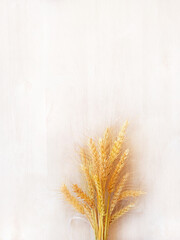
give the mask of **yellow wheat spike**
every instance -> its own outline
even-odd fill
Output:
[[[80,153],[81,161],[83,166],[88,166],[89,165],[87,157],[84,149],[82,148],[80,149]]]
[[[111,143],[110,138],[110,130],[108,127],[105,131],[104,135],[102,141],[103,139],[105,151],[106,157],[107,158],[109,154],[110,146]]]
[[[89,162],[89,158],[88,160],[87,154],[83,148],[80,149],[81,162],[82,164],[81,163],[81,168],[84,174],[87,181],[88,187],[88,191],[91,197],[93,198],[94,189],[92,181],[90,174],[91,168],[91,164]]]
[[[97,196],[97,208],[98,212],[102,215],[104,215],[104,199],[102,185],[97,175],[94,176],[94,181],[96,186]]]
[[[99,159],[98,152],[96,148],[96,146],[93,140],[90,138],[89,141],[89,145],[88,143],[90,151],[92,156],[93,164],[93,172],[96,174],[98,174],[99,166]]]
[[[94,218],[93,214],[93,210],[88,207],[88,206],[84,204],[83,207],[84,205],[84,211],[87,218],[91,224],[94,229],[95,227]]]
[[[110,224],[126,213],[135,206],[135,203],[130,203],[130,204],[120,210],[112,215],[110,220]]]
[[[126,182],[128,178],[129,174],[127,172],[122,178],[121,182],[119,183],[116,190],[113,195],[111,202],[110,209],[110,213],[111,215],[113,211],[119,200],[120,194],[123,189]]]
[[[101,173],[102,173],[101,175],[101,179],[103,187],[103,191],[105,191],[105,189],[107,181],[106,182],[107,178],[107,174],[108,176],[107,171],[108,168],[109,154],[111,142],[110,137],[110,131],[108,127],[105,131],[104,135],[102,140],[103,148],[101,151],[105,152],[103,154],[104,159],[102,168]]]
[[[101,179],[102,179],[102,178],[105,174],[105,168],[104,166],[106,158],[105,145],[104,141],[103,139],[99,139],[100,156],[100,162],[99,166],[100,164],[99,175]]]
[[[125,190],[127,191],[123,191],[120,195],[119,201],[129,197],[137,197],[141,195],[145,194],[145,192],[137,190]]]
[[[73,196],[70,194],[69,190],[68,190],[66,185],[62,185],[64,186],[61,188],[61,191],[64,195],[67,201],[69,201],[69,203],[71,203],[76,210],[82,214],[86,213],[84,212],[84,208],[80,202]]]
[[[124,166],[125,161],[127,158],[129,151],[129,149],[127,149],[123,154],[120,159],[113,173],[108,185],[108,192],[110,193],[114,191],[117,181],[118,178],[121,171]]]
[[[73,190],[79,198],[85,202],[90,208],[94,208],[95,206],[95,205],[92,199],[76,184],[73,184]]]
[[[95,198],[94,197],[95,191],[93,179],[90,174],[89,169],[85,166],[82,165],[81,167],[83,172],[84,172],[85,177],[87,182],[88,192],[91,199]]]
[[[109,166],[110,168],[112,164],[116,158],[119,154],[121,149],[121,147],[123,143],[125,135],[125,133],[128,123],[128,121],[126,121],[123,125],[118,135],[117,139],[114,143],[111,150],[109,158]]]

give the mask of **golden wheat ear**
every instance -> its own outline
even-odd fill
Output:
[[[129,151],[129,149],[127,149],[123,154],[120,159],[116,167],[115,168],[114,172],[113,172],[110,180],[108,185],[108,189],[109,193],[113,192],[115,190],[115,186],[116,186],[119,175],[121,171],[125,164],[125,159],[126,161]]]
[[[138,197],[147,193],[144,192],[139,190],[125,190],[127,191],[123,191],[120,196],[119,201],[120,201],[127,198],[132,197]]]
[[[109,158],[109,162],[111,165],[119,154],[123,143],[125,137],[125,133],[128,125],[128,121],[126,121],[123,125],[118,135],[117,139],[113,144],[110,154]]]
[[[111,129],[107,128],[104,133],[103,139],[102,140],[104,144],[106,157],[106,159],[109,154],[111,142],[110,130]]]
[[[120,195],[128,179],[129,175],[129,173],[126,173],[122,178],[121,182],[119,183],[115,191],[114,191],[110,206],[110,213],[111,215],[113,211],[117,204],[119,200]]]
[[[84,203],[88,205],[89,207],[93,209],[95,206],[93,200],[80,188],[77,184],[73,184],[73,190],[80,199],[84,201]]]
[[[97,150],[95,142],[92,140],[92,138],[89,139],[89,144],[88,144],[92,159],[93,173],[97,175],[99,170],[99,154]]]
[[[82,148],[80,148],[80,152],[81,162],[83,166],[88,166],[89,164],[88,165],[88,160],[84,149]]]
[[[102,187],[102,184],[98,176],[96,174],[94,177],[95,187],[96,185],[97,199],[97,208],[99,213],[103,215],[104,215],[105,208],[104,203],[104,195]]]
[[[99,141],[100,157],[99,162],[100,162],[99,171],[99,175],[101,179],[102,179],[105,174],[104,170],[105,170],[104,166],[106,158],[105,144],[103,140],[103,139],[100,138]]]
[[[114,222],[116,220],[122,216],[134,207],[135,207],[135,203],[131,203],[125,207],[121,209],[117,212],[116,212],[111,216],[110,220],[110,224]]]
[[[65,184],[61,187],[61,191],[64,195],[66,199],[79,213],[83,214],[85,213],[83,205],[72,195],[70,193],[66,185]]]
[[[103,187],[103,191],[105,191],[105,189],[107,181],[106,182],[108,173],[107,172],[108,168],[109,154],[111,145],[110,130],[111,129],[107,128],[104,133],[104,135],[102,139],[100,139],[99,143],[100,147],[101,161],[102,165],[100,171],[100,175],[103,186],[101,187]]]

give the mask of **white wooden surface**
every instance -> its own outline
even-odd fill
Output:
[[[138,178],[147,188],[147,195],[140,203],[137,209],[113,226],[111,240],[176,240],[180,239],[180,113],[180,2],[176,0],[42,0],[0,0],[0,187],[0,240],[51,240],[68,239],[67,221],[74,215],[74,210],[64,203],[58,193],[59,186],[64,182],[68,183],[79,182],[78,168],[77,147],[85,142],[87,135],[99,136],[105,127],[113,124],[120,125],[124,119],[129,119],[130,125],[128,132],[128,137],[132,145],[132,156],[137,166]],[[77,230],[73,240],[82,240]],[[87,236],[83,239],[90,240]]]

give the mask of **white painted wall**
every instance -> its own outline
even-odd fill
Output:
[[[88,135],[100,135],[105,127],[113,124],[120,125],[124,119],[129,119],[130,125],[128,132],[128,137],[132,145],[132,156],[137,166],[138,178],[147,188],[147,195],[140,203],[137,209],[113,226],[111,240],[176,240],[180,239],[180,98],[180,2],[175,0],[16,0],[0,0],[0,189],[1,193],[0,202],[0,240],[51,240],[68,239],[67,221],[74,215],[74,211],[66,204],[62,200],[58,192],[59,186],[64,182],[68,183],[79,182],[77,150],[77,146],[84,143]],[[83,240],[80,236],[81,232],[75,231],[73,240]],[[87,235],[84,239],[91,240]]]

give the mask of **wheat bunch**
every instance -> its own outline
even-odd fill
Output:
[[[131,200],[145,193],[141,191],[128,189],[127,181],[130,174],[124,166],[125,166],[129,151],[128,149],[122,153],[122,147],[125,137],[126,127],[127,129],[127,120],[122,127],[117,137],[113,143],[109,128],[106,129],[103,138],[100,138],[97,143],[90,138],[88,145],[89,149],[82,148],[80,151],[81,161],[81,168],[86,180],[87,190],[85,193],[77,184],[73,184],[72,188],[77,197],[73,196],[69,191],[65,184],[62,188],[61,191],[78,212],[85,215],[90,222],[95,233],[96,240],[107,240],[108,237],[109,227],[114,221],[123,215],[135,206],[134,200]],[[123,207],[122,201],[127,198],[129,202],[127,206]],[[122,174],[122,169],[127,172]]]

